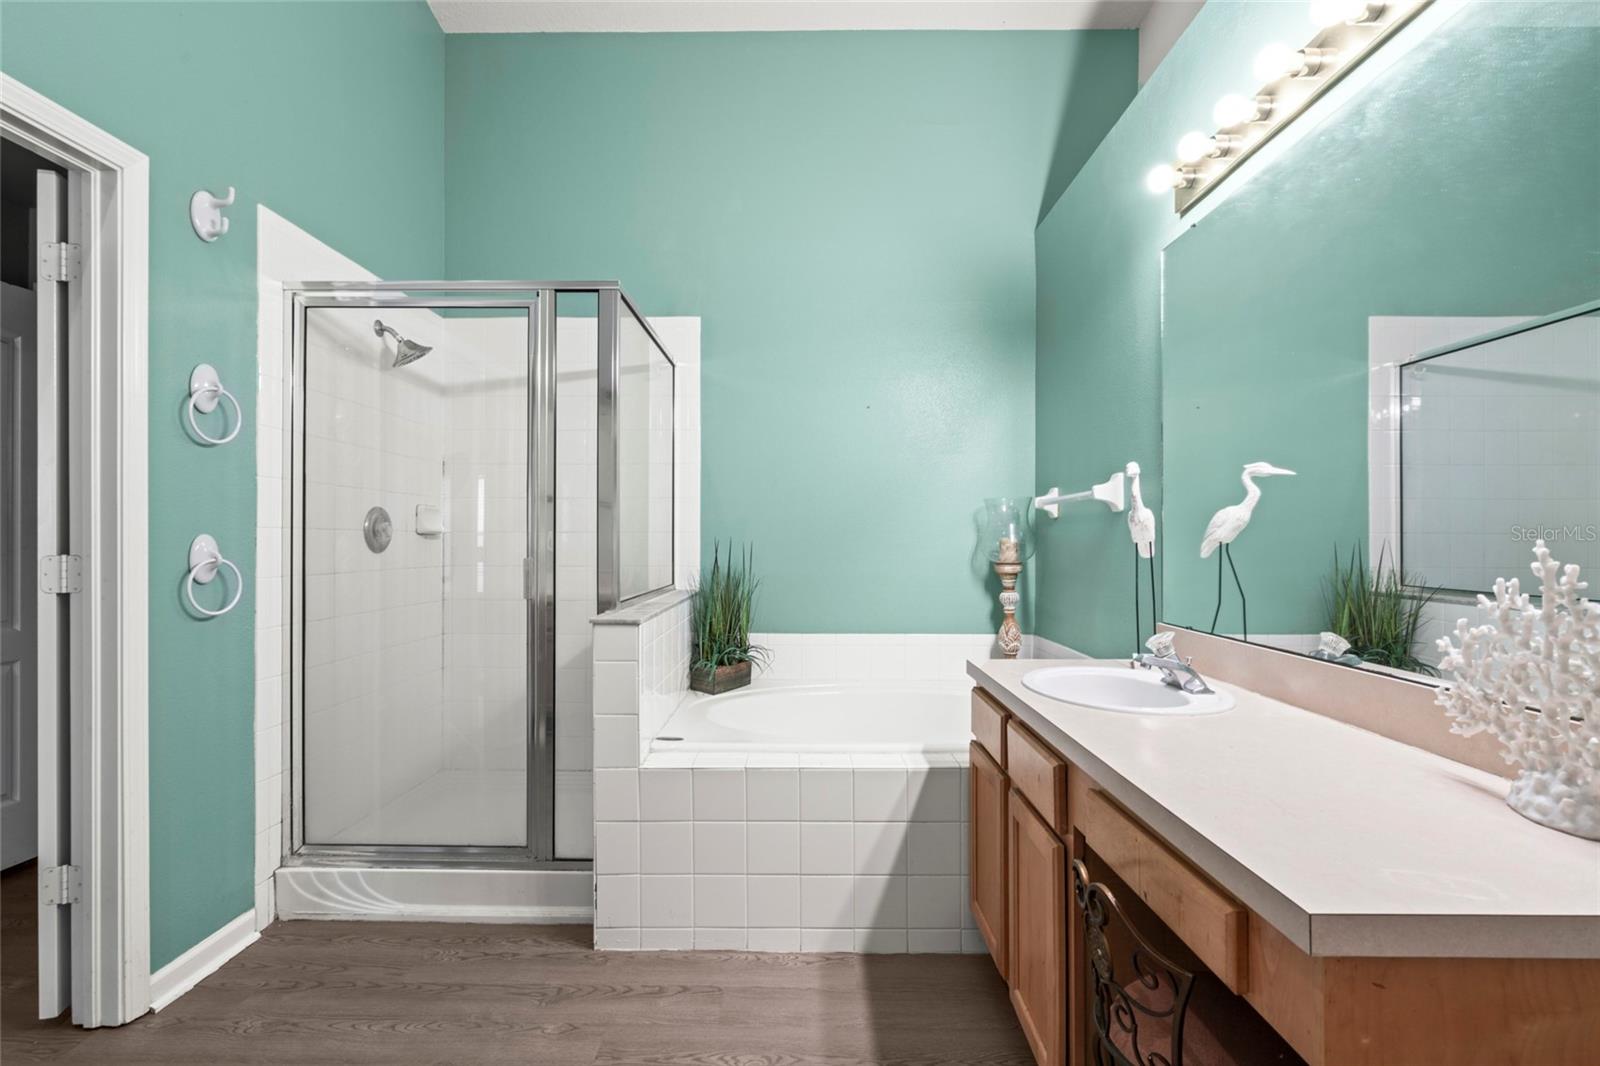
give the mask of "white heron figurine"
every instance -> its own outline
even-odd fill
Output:
[[[1221,508],[1212,517],[1206,528],[1200,551],[1201,558],[1209,558],[1220,544],[1223,550],[1218,563],[1218,586],[1216,607],[1210,632],[1214,633],[1220,612],[1222,596],[1222,562],[1225,555],[1240,595],[1243,636],[1248,639],[1247,610],[1244,591],[1231,555],[1231,544],[1247,526],[1261,495],[1261,490],[1255,483],[1255,478],[1273,476],[1295,476],[1294,471],[1257,461],[1246,464],[1240,477],[1247,493],[1241,503]]]
[[[1143,638],[1139,596],[1139,565],[1141,559],[1148,561],[1152,607],[1152,627],[1157,623],[1156,584],[1153,558],[1155,553],[1156,525],[1154,513],[1143,503],[1140,482],[1141,471],[1138,463],[1131,461],[1126,464],[1124,475],[1130,481],[1131,506],[1128,513],[1127,525],[1134,547],[1134,599],[1136,618],[1135,655]]]

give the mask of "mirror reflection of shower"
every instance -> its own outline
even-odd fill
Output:
[[[399,368],[419,360],[428,354],[433,348],[407,339],[380,320],[374,320],[374,334],[381,337],[385,334],[392,336],[396,342],[397,348],[392,367]]]

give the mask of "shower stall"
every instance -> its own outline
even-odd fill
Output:
[[[292,348],[289,652],[291,780],[285,866],[580,868],[592,857],[590,621],[595,614],[673,583],[674,362],[655,333],[615,282],[303,282],[286,291],[286,333]]]

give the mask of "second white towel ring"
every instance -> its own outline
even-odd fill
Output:
[[[201,534],[192,541],[189,551],[189,569],[185,584],[185,593],[191,607],[200,614],[209,617],[218,617],[231,611],[238,603],[242,595],[243,585],[242,574],[235,564],[221,555],[216,539],[207,534]],[[215,579],[221,567],[229,568],[234,575],[235,587],[232,597],[219,609],[209,609],[200,605],[195,599],[195,584],[208,584]]]
[[[214,446],[228,443],[236,437],[243,425],[242,409],[236,397],[221,384],[217,371],[209,364],[202,363],[196,366],[191,374],[187,418],[194,435],[203,443]],[[222,399],[230,402],[234,409],[234,425],[231,431],[220,437],[212,437],[199,428],[195,412],[208,413],[215,411]]]

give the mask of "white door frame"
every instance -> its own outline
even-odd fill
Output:
[[[5,74],[0,74],[0,134],[76,174],[82,195],[68,198],[68,241],[83,246],[81,285],[68,297],[67,383],[72,424],[67,454],[71,552],[84,558],[83,591],[72,598],[69,664],[72,691],[72,859],[82,872],[81,900],[73,909],[72,1021],[83,1026],[119,1025],[148,1011],[150,1003],[148,777],[148,359],[147,352],[149,165],[148,157]]]

